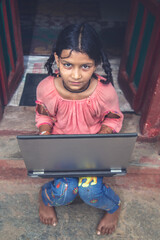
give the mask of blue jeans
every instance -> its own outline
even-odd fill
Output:
[[[97,208],[102,209],[112,214],[113,213],[118,209],[120,204],[120,200],[119,198],[111,188],[106,186],[103,182],[103,177],[82,177],[80,178],[58,178],[53,181],[49,182],[42,186],[42,199],[45,205],[48,206],[56,206],[67,205],[71,203],[76,197],[79,193],[80,198],[87,204]]]

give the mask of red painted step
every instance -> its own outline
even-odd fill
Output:
[[[104,178],[104,182],[107,184],[118,187],[123,188],[136,188],[136,189],[144,187],[149,188],[160,188],[160,167],[156,168],[146,167],[142,167],[130,166],[128,169],[127,174],[123,176],[107,177]],[[39,183],[38,184],[46,182],[51,179],[32,178],[27,176],[27,171],[23,160],[0,160],[0,180],[10,180],[18,182],[31,184],[31,183],[35,184]]]

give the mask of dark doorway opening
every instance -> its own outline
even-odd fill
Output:
[[[23,0],[19,0],[19,7],[21,27],[23,49],[24,55],[49,55],[55,40],[60,30],[64,27],[72,23],[74,23],[86,21],[93,25],[102,38],[105,50],[108,52],[109,56],[121,56],[123,47],[126,28],[131,1],[125,0],[120,1],[118,0],[51,0],[29,0],[27,1]]]

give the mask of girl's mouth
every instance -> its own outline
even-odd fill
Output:
[[[71,85],[79,86],[81,83],[79,82],[70,82]]]
[[[81,86],[82,83],[80,82],[74,82],[70,81],[69,84],[71,86]]]

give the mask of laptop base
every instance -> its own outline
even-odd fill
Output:
[[[28,176],[30,177],[34,177],[34,178],[38,177],[45,178],[49,178],[72,177],[87,177],[94,176],[101,177],[99,176],[110,177],[120,175],[124,175],[128,172],[127,171],[126,169],[121,169],[115,170],[117,169],[112,169],[110,170],[101,170],[97,171],[93,170],[79,171],[57,171],[53,172],[47,171],[46,172],[42,170],[43,171],[28,171]]]

